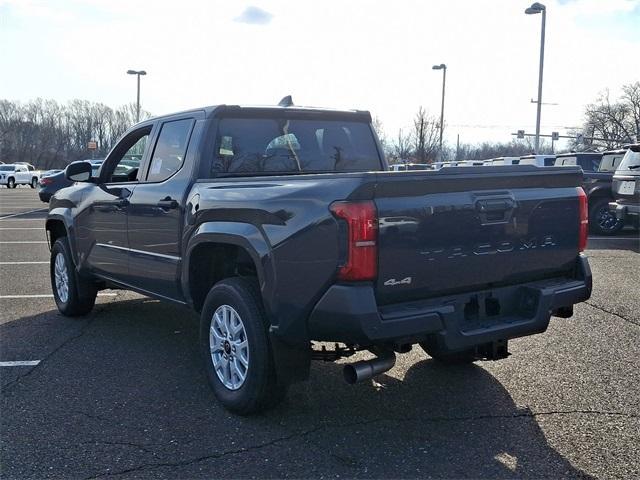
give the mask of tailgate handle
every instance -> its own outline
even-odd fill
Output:
[[[479,213],[479,215],[482,225],[493,224],[507,223],[510,221],[513,211],[516,206],[516,203],[514,199],[510,197],[505,197],[501,198],[495,198],[476,200],[476,209]]]

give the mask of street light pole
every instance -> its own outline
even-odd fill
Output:
[[[445,64],[435,65],[431,68],[434,70],[443,70],[442,94],[441,107],[440,125],[439,148],[439,155],[441,159],[442,157],[443,130],[444,112],[445,97],[446,77],[446,71],[447,67]]]
[[[140,76],[145,75],[146,75],[146,71],[142,70],[138,71],[133,70],[129,70],[128,69],[127,74],[133,75],[137,75],[137,90],[136,113],[136,122],[137,124],[140,120]]]
[[[545,36],[546,18],[546,7],[540,3],[536,2],[524,11],[527,15],[542,13],[541,34],[539,69],[538,89],[537,106],[536,131],[535,142],[534,146],[536,155],[539,153],[540,137],[541,110],[542,104],[542,92],[543,78],[544,56]]]

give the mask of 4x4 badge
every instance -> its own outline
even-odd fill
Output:
[[[407,277],[401,280],[397,280],[394,278],[385,281],[384,284],[386,286],[408,285],[412,283],[412,277]]]

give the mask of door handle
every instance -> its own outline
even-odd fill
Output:
[[[158,207],[164,209],[174,209],[178,208],[178,202],[175,200],[170,198],[166,198],[164,199],[159,201],[156,205]]]
[[[515,199],[510,196],[498,196],[494,197],[484,198],[476,201],[476,208],[482,225],[501,224],[509,222],[517,206]]]

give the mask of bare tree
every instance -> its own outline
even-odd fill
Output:
[[[434,117],[430,115],[420,106],[414,118],[413,127],[413,139],[414,155],[419,163],[433,162],[435,160],[439,145],[439,123]]]
[[[79,100],[74,100],[64,105],[51,100],[37,99],[23,104],[0,99],[0,160],[6,162],[27,161],[41,168],[63,167],[71,161],[89,157],[91,153],[88,149],[88,141],[95,141],[99,144],[96,154],[104,156],[126,130],[135,123],[135,104],[125,105],[115,110],[103,104]],[[149,118],[149,112],[141,111],[141,118]]]
[[[405,161],[412,155],[412,145],[413,141],[412,138],[411,133],[405,134],[402,129],[399,129],[397,138],[395,143],[392,148],[393,156],[396,160],[400,162]]]
[[[585,120],[582,132],[588,137],[594,137],[602,139],[587,143],[587,148],[596,149],[610,149],[617,148],[626,143],[632,143],[640,140],[640,81],[623,86],[623,95],[619,99],[612,101],[608,89],[598,97],[595,103],[587,105],[585,109]],[[586,145],[581,145],[574,141],[572,145],[572,149],[584,149]]]

